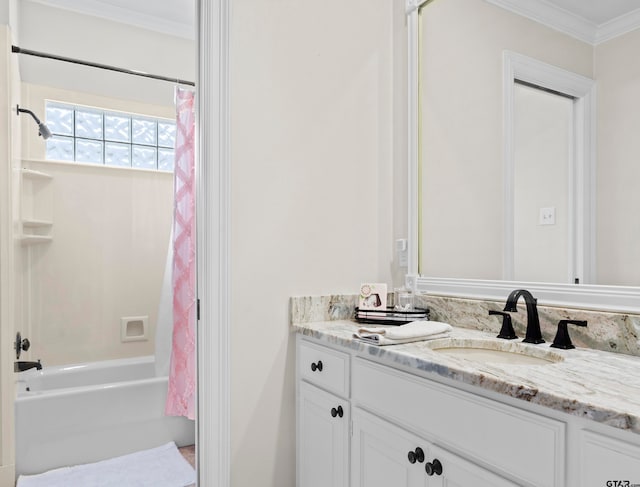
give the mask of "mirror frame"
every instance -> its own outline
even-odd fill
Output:
[[[408,123],[408,266],[405,285],[416,292],[451,297],[486,300],[503,301],[512,289],[525,288],[532,292],[538,299],[539,304],[551,306],[608,311],[638,313],[640,306],[640,287],[562,284],[472,279],[454,279],[419,276],[418,248],[419,244],[419,152],[419,123],[418,119],[419,85],[419,9],[426,3],[438,0],[406,0],[406,7],[408,42],[408,104],[407,109]],[[595,228],[593,211],[588,219]],[[596,180],[592,178],[587,184],[594,185]],[[595,168],[595,159],[590,162]],[[593,139],[591,147],[596,145]]]

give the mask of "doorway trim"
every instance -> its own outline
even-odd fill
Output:
[[[199,302],[199,318],[197,324],[197,417],[196,422],[198,487],[228,487],[230,483],[230,228],[230,189],[229,46],[230,0],[197,0],[197,91],[196,100],[197,150],[196,167],[197,261],[197,294]]]
[[[574,124],[574,144],[572,148],[573,165],[569,172],[570,185],[568,189],[570,213],[574,215],[574,223],[569,232],[570,247],[569,252],[571,272],[574,278],[579,278],[580,284],[590,284],[595,282],[595,134],[596,124],[595,81],[580,75],[511,51],[503,51],[503,83],[504,189],[504,247],[503,280],[512,281],[514,274],[514,182],[515,156],[514,129],[514,83],[518,80],[568,95],[574,98],[573,116]]]

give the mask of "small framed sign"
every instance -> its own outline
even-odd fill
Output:
[[[387,287],[386,283],[365,283],[361,285],[358,306],[359,309],[367,309],[371,310],[380,309],[385,310],[387,306]]]

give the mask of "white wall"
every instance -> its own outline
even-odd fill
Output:
[[[361,282],[371,280],[391,283],[394,196],[393,192],[393,155],[399,152],[393,141],[394,91],[405,89],[395,85],[394,41],[402,37],[392,31],[403,3],[393,0],[326,0],[293,0],[283,1],[253,0],[233,3],[231,33],[232,301],[231,379],[232,485],[239,487],[254,485],[280,487],[295,486],[294,340],[288,325],[288,300],[290,296],[353,292]]]
[[[592,46],[531,21],[481,0],[448,0],[429,3],[422,11],[421,78],[424,87],[421,96],[422,117],[421,138],[422,165],[421,184],[421,274],[433,277],[452,277],[486,279],[502,279],[503,259],[503,137],[502,62],[503,50],[507,49],[571,71],[590,77],[593,69]]]
[[[598,119],[597,134],[597,242],[597,283],[603,284],[639,286],[640,282],[636,263],[640,261],[640,227],[637,223],[637,210],[640,206],[640,194],[637,183],[640,179],[640,165],[637,158],[640,153],[640,138],[637,131],[640,126],[640,64],[636,63],[640,46],[640,28],[595,47],[595,78],[597,82]]]

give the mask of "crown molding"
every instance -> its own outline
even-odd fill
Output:
[[[582,18],[574,14],[549,3],[543,0],[527,0],[524,2],[521,0],[484,0],[490,3],[519,15],[523,16],[553,29],[564,33],[587,43],[594,44],[596,39],[597,25]]]
[[[195,40],[195,20],[190,23],[149,14],[126,8],[119,7],[100,0],[29,0],[33,2],[52,7],[59,8],[87,15],[98,17],[117,22],[182,38]]]
[[[631,31],[640,28],[640,8],[605,23],[598,25],[574,14],[549,3],[544,0],[484,0],[489,3],[530,19],[548,27],[566,34],[584,42],[594,45],[607,41]]]
[[[596,45],[610,40],[614,38],[640,28],[640,8],[598,26],[595,42]]]

